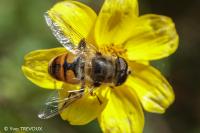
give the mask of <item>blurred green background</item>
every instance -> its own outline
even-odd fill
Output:
[[[52,35],[50,31],[46,25],[42,14],[53,5],[57,0],[0,0],[0,83],[0,133],[5,131],[3,131],[4,126],[13,127],[43,127],[43,132],[50,133],[57,133],[61,132],[74,133],[85,133],[89,132],[94,133],[100,133],[101,131],[96,120],[87,125],[81,126],[72,126],[58,116],[48,120],[42,120],[37,117],[37,114],[48,95],[50,91],[39,88],[24,77],[21,70],[21,66],[23,62],[23,58],[25,54],[33,50],[56,47],[61,46]],[[176,101],[167,111],[164,115],[145,113],[146,120],[144,133],[200,133],[200,49],[200,1],[196,0],[139,0],[140,6],[140,14],[151,13],[166,15],[171,17],[175,21],[178,32],[180,36],[180,45],[176,53],[166,59],[154,62],[153,65],[160,69],[164,74],[172,85],[176,95]],[[94,8],[97,12],[102,4],[102,0],[81,0]]]

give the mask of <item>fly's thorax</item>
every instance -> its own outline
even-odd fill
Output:
[[[108,57],[109,56],[104,56],[100,54],[97,54],[91,58],[90,62],[88,62],[87,69],[86,71],[91,83],[93,84],[93,86],[97,87],[101,85],[101,84],[108,83],[112,83],[113,79],[115,75],[115,62],[114,58]]]
[[[79,78],[78,78],[80,74],[79,73],[79,69],[76,68],[79,68],[79,61],[80,59],[74,55],[69,53],[67,53],[58,56],[52,59],[49,63],[48,71],[51,76],[57,80],[73,84],[76,84],[80,82]]]
[[[128,65],[125,59],[124,59],[120,57],[110,56],[96,55],[91,59],[90,68],[91,68],[89,72],[90,72],[90,76],[92,80],[94,86],[96,87],[106,83],[112,86],[118,86],[124,83],[126,80],[129,74]]]

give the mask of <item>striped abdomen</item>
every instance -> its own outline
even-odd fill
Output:
[[[67,83],[76,84],[80,82],[80,81],[77,77],[78,73],[77,72],[78,62],[79,58],[78,58],[73,55],[69,53],[65,53],[67,54],[63,54],[58,56],[53,59],[52,60],[49,64],[49,68],[48,69],[49,74],[54,78],[60,81],[67,82]]]

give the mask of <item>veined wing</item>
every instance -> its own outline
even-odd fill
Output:
[[[60,43],[69,51],[73,53],[75,53],[75,50],[78,44],[77,44],[73,41],[71,36],[73,35],[68,34],[68,36],[65,35],[62,28],[61,29],[61,25],[60,27],[59,24],[52,20],[48,14],[48,12],[44,14],[45,19],[48,26],[51,30],[53,34]],[[67,25],[66,25],[68,30],[72,30],[74,34],[73,28]],[[81,35],[78,35],[78,32],[76,36],[80,38],[77,40],[81,40]]]
[[[83,38],[87,38],[95,22],[97,16],[95,12],[90,8],[84,4],[81,3],[76,1],[61,1],[63,2],[59,2],[56,4],[45,13],[45,18],[48,25],[59,42],[67,49],[71,52],[76,53],[76,48],[79,44],[79,43]]]
[[[54,17],[56,17],[56,19],[60,21],[57,22],[55,22],[49,15],[47,11],[44,15],[46,22],[48,26],[51,30],[53,34],[60,43],[61,44],[69,51],[72,53],[76,54],[79,49],[79,47],[81,44],[83,40],[84,40],[87,46],[86,47],[93,50],[98,51],[98,49],[92,44],[88,42],[87,43],[84,36],[82,35],[71,26],[64,22],[63,21],[63,20],[58,17],[57,18],[55,14]],[[64,33],[65,30],[68,33]],[[58,22],[59,22],[61,23],[59,24]],[[62,25],[64,26],[61,26]]]
[[[69,96],[65,98],[60,98],[56,92],[56,95],[54,96],[49,98],[42,109],[42,110],[43,111],[39,112],[38,117],[42,119],[48,119],[57,115],[70,105],[70,104],[79,99],[83,96],[84,92],[84,90],[75,90],[73,91],[69,91]]]

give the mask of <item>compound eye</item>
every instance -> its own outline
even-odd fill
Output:
[[[117,71],[116,77],[116,81],[115,85],[118,86],[124,83],[126,80],[129,73],[128,67],[127,63],[125,59],[119,57],[116,61]]]

